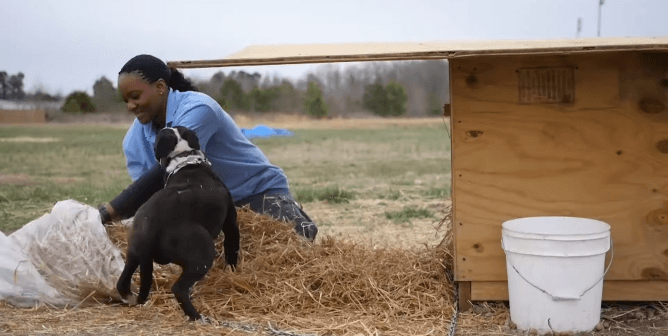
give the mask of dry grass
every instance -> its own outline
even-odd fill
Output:
[[[11,320],[0,318],[0,333],[23,334],[136,334],[245,334],[296,335],[312,334],[327,335],[420,335],[443,332],[449,328],[455,305],[453,287],[451,280],[452,258],[448,248],[451,238],[438,246],[414,248],[375,247],[343,237],[323,237],[313,244],[295,235],[291,226],[245,209],[240,209],[238,218],[241,234],[240,265],[234,273],[225,264],[221,255],[205,278],[193,288],[193,302],[200,312],[212,320],[210,324],[187,322],[170,289],[181,269],[175,265],[157,266],[154,271],[154,287],[147,303],[137,308],[110,302],[96,293],[81,293],[81,302],[73,308],[58,309],[46,306],[32,309],[18,309],[0,303],[0,315],[12,316]],[[120,223],[106,227],[113,244],[125,252],[128,226]],[[222,240],[217,240],[216,249],[222,253]],[[448,236],[449,225],[438,228]]]
[[[452,284],[446,274],[452,267],[450,253],[441,246],[432,248],[412,249],[372,248],[347,239],[326,237],[314,245],[295,235],[291,227],[243,208],[238,212],[242,243],[239,268],[235,273],[225,267],[223,259],[218,259],[204,280],[193,288],[193,301],[201,313],[215,321],[232,321],[261,330],[269,326],[283,330],[296,330],[300,333],[334,334],[339,335],[347,334],[420,335],[448,329],[454,309]],[[163,327],[169,329],[183,325],[184,315],[169,290],[179,271],[176,266],[164,266],[155,269],[155,285],[148,302],[141,308],[127,308],[128,315],[137,314],[140,321],[147,308],[156,309],[165,319]],[[116,225],[108,228],[112,241],[124,250],[125,246],[126,226]],[[222,251],[222,240],[216,243],[218,251]]]

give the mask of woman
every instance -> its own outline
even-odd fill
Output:
[[[245,138],[231,117],[210,97],[202,93],[196,92],[196,88],[177,70],[168,68],[164,62],[150,55],[138,55],[127,62],[119,72],[118,85],[128,109],[137,117],[122,141],[128,172],[134,182],[110,202],[99,207],[103,223],[133,216],[137,209],[154,193],[162,188],[164,172],[155,158],[153,148],[157,132],[164,127],[184,126],[196,132],[202,149],[214,170],[230,191],[236,206],[249,205],[253,211],[268,214],[276,218],[294,223],[296,232],[312,241],[317,233],[317,227],[295,201],[289,190],[287,177],[279,167],[272,165],[260,149]]]

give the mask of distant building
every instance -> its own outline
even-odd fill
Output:
[[[59,110],[65,102],[61,101],[56,102],[42,101],[20,101],[0,100],[0,124],[33,123],[45,123],[49,113]]]
[[[60,109],[64,103],[64,101],[51,102],[49,101],[22,101],[4,100],[0,99],[0,110],[35,110],[52,111]]]

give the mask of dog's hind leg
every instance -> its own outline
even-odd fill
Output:
[[[172,291],[175,296],[177,301],[184,312],[191,320],[196,320],[201,318],[201,316],[191,302],[190,292],[192,287],[195,283],[203,278],[212,266],[216,253],[213,241],[209,237],[204,227],[196,226],[191,238],[199,243],[196,248],[190,248],[188,254],[185,254],[186,257],[175,263],[182,267],[182,274],[172,287]],[[195,239],[198,235],[199,239]],[[181,256],[185,256],[182,252]]]
[[[140,291],[137,300],[137,304],[143,304],[148,297],[151,287],[153,279],[153,259],[149,258],[143,261],[140,266]]]
[[[178,303],[188,317],[193,321],[201,318],[201,316],[191,302],[190,293],[192,286],[198,281],[202,279],[211,267],[213,262],[213,257],[205,263],[199,262],[183,267],[183,272],[179,278],[172,287],[172,291],[175,296]]]
[[[122,300],[127,303],[134,304],[134,297],[131,297],[131,286],[132,276],[136,270],[139,265],[139,259],[135,257],[129,256],[127,261],[117,283],[117,289],[120,295]]]

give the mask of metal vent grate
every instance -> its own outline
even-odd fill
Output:
[[[520,103],[534,104],[549,103],[554,103],[571,104],[574,100],[574,69],[571,67],[559,67],[557,68],[530,68],[518,70],[519,78],[519,97]]]

